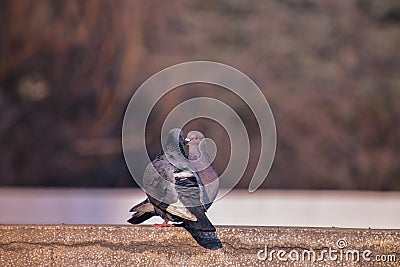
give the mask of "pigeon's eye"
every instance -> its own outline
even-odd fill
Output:
[[[198,140],[198,137],[196,136],[195,135],[194,140]]]

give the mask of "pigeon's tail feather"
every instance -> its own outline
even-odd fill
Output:
[[[217,228],[215,228],[207,217],[203,208],[201,207],[188,207],[189,211],[197,218],[197,221],[193,221],[185,220],[185,225],[189,228],[190,228],[203,231],[211,232],[215,232]]]
[[[207,217],[203,208],[201,207],[188,207],[191,213],[192,213],[197,217],[197,221],[192,221],[184,220],[183,227],[189,232],[199,245],[207,249],[216,250],[222,248],[222,244],[217,235],[216,228],[212,224]]]
[[[207,249],[212,250],[216,250],[222,248],[222,244],[218,237],[216,232],[214,231],[205,231],[191,228],[186,225],[184,226],[183,226],[191,235],[199,245]]]
[[[152,216],[153,218],[153,215],[148,213],[146,213],[139,215],[139,216],[135,214],[128,220],[126,221],[132,224],[139,224],[151,218]]]
[[[155,213],[154,206],[150,203],[148,199],[145,200],[132,208],[131,208],[130,212],[133,212],[132,216],[128,221],[129,223],[134,224],[138,224],[143,222],[149,219],[155,215]]]

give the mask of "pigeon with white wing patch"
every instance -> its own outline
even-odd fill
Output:
[[[205,214],[206,210],[201,197],[201,190],[198,182],[200,178],[196,175],[198,174],[189,168],[190,162],[186,156],[184,149],[184,140],[180,129],[172,129],[169,133],[163,150],[160,153],[147,167],[144,174],[144,188],[148,197],[146,200],[133,207],[130,211],[133,212],[132,217],[127,221],[133,224],[139,224],[154,216],[159,216],[164,219],[164,223],[158,226],[171,226],[167,221],[177,222],[181,222],[183,227],[190,232],[194,232],[202,238],[205,232],[214,232],[213,238],[215,239],[215,228]],[[217,248],[221,247],[219,242]]]

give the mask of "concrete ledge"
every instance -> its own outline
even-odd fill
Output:
[[[240,266],[255,266],[260,265],[267,266],[400,266],[400,230],[345,229],[331,228],[240,227],[217,227],[218,236],[223,244],[223,249],[212,251],[200,247],[184,229],[178,227],[172,228],[156,228],[148,226],[73,225],[0,225],[0,266],[155,266]]]

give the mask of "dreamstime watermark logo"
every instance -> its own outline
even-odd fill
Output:
[[[262,249],[257,252],[257,259],[261,261],[296,262],[320,262],[324,261],[345,262],[355,262],[357,263],[362,261],[367,262],[397,262],[396,254],[380,254],[374,255],[373,251],[367,249],[361,250],[349,248],[349,244],[346,239],[339,239],[333,247],[324,248],[320,250],[295,248],[291,249],[286,248],[284,249],[270,249],[267,245]]]
[[[257,121],[261,137],[260,148],[260,154],[255,171],[248,188],[249,192],[253,192],[258,189],[267,176],[271,167],[274,158],[276,146],[276,131],[274,119],[269,105],[262,92],[250,78],[239,70],[224,64],[207,61],[194,61],[175,65],[162,70],[149,78],[137,89],[130,101],[125,114],[122,131],[122,142],[124,155],[129,171],[139,186],[144,189],[143,173],[146,167],[150,162],[147,151],[145,141],[146,124],[152,110],[156,104],[165,94],[178,87],[195,83],[211,84],[225,88],[236,95],[248,105]],[[223,184],[226,189],[223,194],[218,195],[217,199],[228,193],[239,181],[242,177],[248,164],[250,151],[250,140],[244,124],[239,115],[227,104],[214,98],[201,96],[189,99],[176,106],[167,116],[162,126],[161,137],[161,143],[165,145],[165,137],[172,128],[182,128],[190,121],[197,118],[207,118],[215,121],[224,127],[230,139],[231,147],[231,155],[228,165],[219,178],[219,182]]]

